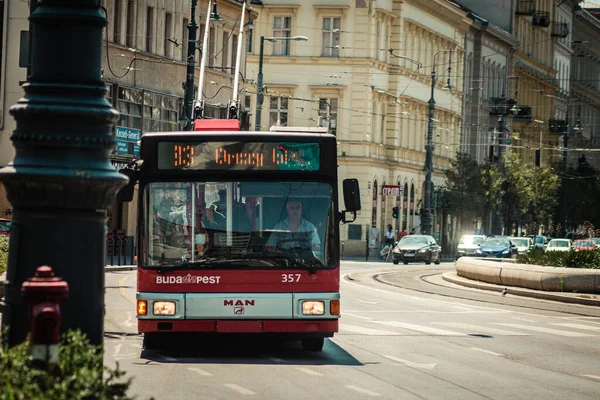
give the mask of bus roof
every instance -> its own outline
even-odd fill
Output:
[[[266,137],[273,138],[273,139],[286,137],[287,138],[293,137],[299,139],[310,139],[314,140],[320,138],[335,138],[335,136],[330,133],[289,131],[283,132],[255,131],[228,131],[223,130],[219,131],[178,131],[156,132],[145,133],[141,139],[153,139],[160,138],[180,140],[185,140],[187,136],[203,137],[204,136],[212,138],[211,140],[223,140],[228,137],[235,136],[239,138],[246,138],[249,140],[259,140]]]

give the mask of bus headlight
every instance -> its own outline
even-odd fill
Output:
[[[164,315],[171,316],[175,314],[176,309],[175,302],[169,301],[157,301],[153,303],[153,314],[156,315]]]
[[[302,304],[302,314],[305,315],[323,315],[325,309],[324,305],[324,301],[304,301]]]

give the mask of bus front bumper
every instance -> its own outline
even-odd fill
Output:
[[[157,319],[138,319],[138,330],[140,333],[153,332],[195,332],[218,333],[274,333],[292,334],[296,333],[301,334],[314,333],[323,336],[331,337],[334,333],[338,332],[338,319],[330,320],[175,320],[167,319],[163,320]]]

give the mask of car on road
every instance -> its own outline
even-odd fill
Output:
[[[510,241],[509,237],[505,236],[492,236],[488,237],[476,252],[476,257],[504,258],[511,258],[517,255],[517,249],[515,245]]]
[[[532,239],[527,237],[509,237],[510,242],[515,245],[517,249],[517,254],[526,254],[534,247]]]
[[[573,246],[573,242],[569,239],[551,239],[548,243],[546,247],[546,251],[565,251],[567,252],[572,250]]]
[[[11,226],[11,220],[0,218],[0,235],[8,235],[10,234]]]
[[[546,247],[549,242],[550,238],[546,236],[538,235],[529,235],[528,237],[532,239],[535,247],[543,249]]]
[[[463,235],[461,238],[457,247],[457,254],[456,258],[463,256],[471,256],[475,255],[475,251],[479,249],[481,244],[485,241],[486,237],[485,235]]]
[[[572,245],[573,245],[573,249],[576,251],[594,251],[598,249],[598,246],[590,239],[578,239],[580,240],[575,240]]]
[[[393,263],[398,264],[401,260],[405,265],[411,262],[425,262],[425,264],[431,264],[432,261],[436,264],[440,264],[441,256],[441,248],[433,237],[428,235],[409,235],[402,238],[393,249],[392,256]]]

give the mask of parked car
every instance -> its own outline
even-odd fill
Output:
[[[428,235],[409,235],[402,238],[393,249],[392,256],[393,263],[398,264],[401,260],[405,265],[411,262],[423,261],[429,265],[432,261],[436,264],[440,264],[441,254],[441,248],[433,237]]]
[[[593,251],[597,249],[598,249],[598,247],[594,242],[593,240],[589,239],[582,239],[578,240],[575,240],[572,245],[574,250],[577,251]]]
[[[589,240],[592,240],[596,246],[600,247],[600,238],[592,238]]]
[[[535,247],[543,249],[546,247],[549,242],[550,238],[546,236],[538,235],[529,235],[528,237],[532,239]]]
[[[516,246],[512,243],[508,237],[504,236],[491,236],[493,237],[488,237],[476,252],[476,256],[481,257],[506,258],[511,258],[517,255],[517,250]]]
[[[0,218],[0,235],[8,235],[10,234],[11,226],[11,220]]]
[[[573,247],[572,243],[574,243],[569,239],[553,239],[551,240],[550,240],[546,247],[546,251],[570,251]]]
[[[517,249],[517,254],[525,254],[527,253],[534,247],[532,239],[528,237],[509,237],[510,242],[515,245]]]
[[[464,256],[471,256],[475,255],[475,252],[486,239],[486,235],[463,235],[460,240],[457,249],[457,258]]]

